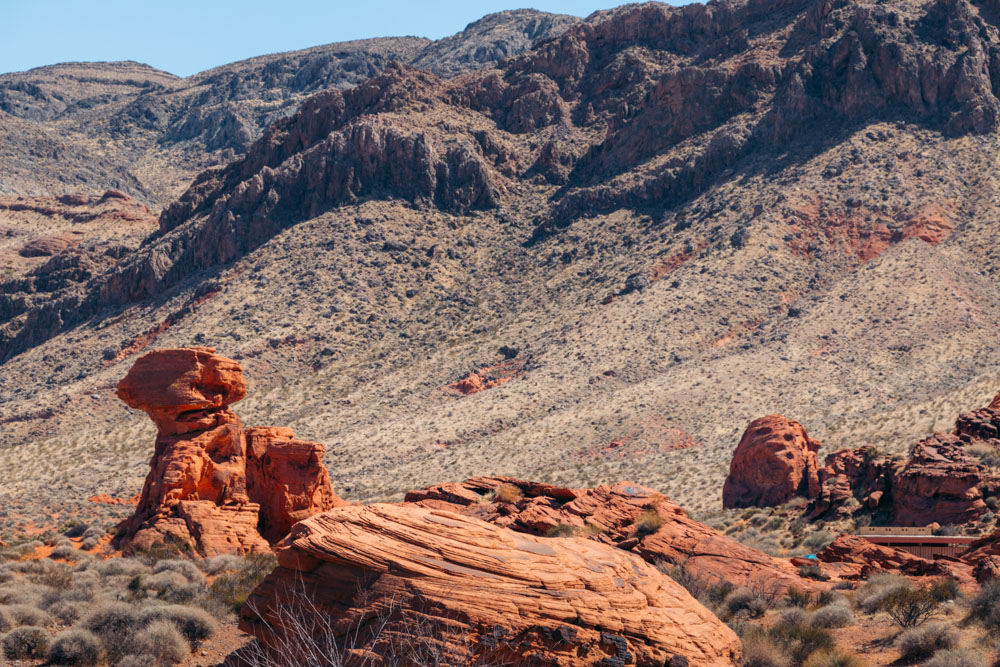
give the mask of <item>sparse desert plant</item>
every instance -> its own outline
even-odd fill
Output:
[[[956,598],[960,595],[960,590],[956,581],[949,578],[941,578],[932,583],[927,590],[933,598],[940,602],[945,602]]]
[[[803,625],[786,625],[778,623],[770,628],[769,633],[772,638],[781,645],[785,654],[796,664],[800,664],[816,651],[828,651],[835,648],[834,640],[831,634],[824,629]]]
[[[866,664],[861,658],[854,654],[841,649],[832,649],[815,652],[808,657],[803,664],[803,667],[866,667]]]
[[[128,655],[123,657],[117,662],[116,667],[146,667],[155,666],[157,662],[157,657],[150,655]]]
[[[112,602],[100,605],[86,616],[81,623],[81,627],[91,632],[100,638],[112,662],[121,657],[131,643],[136,630],[140,627],[140,619],[139,612],[133,605],[122,602]]]
[[[877,574],[870,577],[868,581],[856,592],[855,602],[862,611],[871,614],[879,611],[885,598],[893,592],[900,589],[911,589],[911,583],[904,577],[892,574]]]
[[[53,619],[48,613],[31,605],[21,604],[14,604],[4,608],[7,614],[13,621],[15,626],[35,626],[44,627],[50,625]]]
[[[98,664],[102,657],[103,649],[100,639],[91,632],[81,629],[70,629],[59,634],[55,637],[48,651],[48,659],[51,664],[58,665],[73,665],[83,667],[91,667]]]
[[[649,509],[642,512],[636,519],[633,525],[637,534],[643,536],[652,534],[656,532],[663,526],[664,522],[663,518],[659,515],[657,511],[653,509]]]
[[[826,581],[830,579],[830,576],[826,574],[818,564],[819,563],[808,563],[799,567],[799,572],[800,576],[813,579],[819,581]]]
[[[726,597],[722,605],[729,615],[746,614],[752,618],[758,618],[764,615],[768,609],[773,606],[773,601],[759,591],[749,587],[742,587],[734,590]]]
[[[795,606],[785,609],[780,613],[778,622],[785,625],[805,625],[810,622],[811,616],[805,609]]]
[[[175,626],[193,647],[209,638],[216,632],[218,624],[207,612],[199,608],[180,605],[165,605],[147,608],[141,612],[140,619],[142,623],[150,623],[162,621],[168,622]]]
[[[523,499],[523,493],[521,489],[513,484],[504,483],[495,488],[492,500],[496,502],[515,504]]]
[[[795,607],[800,607],[804,608],[809,606],[812,601],[812,594],[794,586],[790,586],[787,591],[786,596],[786,601],[788,605]]]
[[[833,541],[834,537],[829,531],[822,529],[812,533],[802,540],[802,547],[808,550],[809,553],[816,553],[824,548]]]
[[[251,555],[246,557],[237,570],[219,575],[209,588],[210,595],[218,602],[235,612],[243,605],[250,593],[277,565],[277,559],[272,555]]]
[[[546,537],[570,537],[575,535],[577,531],[574,527],[567,524],[559,523],[549,529],[546,533]]]
[[[135,633],[133,651],[141,655],[151,656],[156,660],[156,664],[175,664],[184,660],[190,653],[189,645],[182,635],[172,623],[165,621],[156,621]]]
[[[743,653],[743,667],[790,667],[790,661],[781,645],[759,626],[751,625],[743,634],[741,638]]]
[[[982,623],[989,631],[994,632],[1000,629],[1000,580],[993,579],[983,584],[970,601],[970,617]]]
[[[929,659],[923,663],[922,667],[986,667],[987,663],[977,654],[966,650],[958,649],[946,649],[936,653]]]
[[[60,600],[51,604],[47,609],[50,614],[64,624],[71,624],[79,619],[86,604],[85,602],[79,602],[71,600]]]
[[[896,646],[900,651],[902,658],[913,661],[929,657],[940,650],[953,648],[957,645],[959,637],[957,630],[953,627],[944,623],[929,623],[923,627],[911,628],[901,633],[896,642]]]
[[[880,606],[890,617],[894,622],[902,628],[911,628],[922,624],[931,617],[940,603],[933,597],[927,589],[900,588],[888,594],[883,600]]]
[[[48,637],[44,628],[33,626],[22,626],[13,629],[3,637],[2,647],[7,658],[15,660],[45,657],[48,646]]]
[[[854,623],[854,616],[848,607],[838,604],[832,604],[820,608],[813,612],[811,623],[814,627],[823,628],[838,628],[847,626]]]
[[[152,566],[153,575],[164,572],[173,572],[181,575],[188,581],[194,583],[202,583],[206,580],[203,572],[191,560],[168,559],[157,562]]]

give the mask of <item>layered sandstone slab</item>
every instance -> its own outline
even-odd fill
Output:
[[[652,564],[682,564],[692,574],[709,583],[729,582],[733,585],[814,588],[821,584],[800,576],[796,567],[787,559],[775,558],[732,539],[692,519],[680,508],[652,489],[627,481],[585,489],[572,489],[502,477],[477,477],[458,483],[447,483],[408,493],[405,500],[425,507],[451,510],[518,531],[538,535],[577,533],[599,542],[636,553]],[[511,502],[497,497],[512,495],[497,492],[501,486],[517,489],[521,496]]]
[[[752,422],[745,431],[732,459],[730,471],[723,488],[723,504],[725,508],[756,506],[772,506],[784,503],[797,495],[815,497],[819,492],[818,464],[816,453],[821,446],[819,442],[809,437],[802,425],[781,415],[768,415]]]
[[[675,656],[685,656],[693,665],[733,665],[739,661],[739,643],[736,635],[671,579],[637,557],[618,549],[580,538],[558,539],[529,536],[452,512],[407,505],[344,506],[298,523],[282,544],[278,568],[254,591],[241,613],[240,627],[286,657],[308,643],[285,635],[294,627],[318,627],[304,617],[314,613],[337,639],[338,646],[394,659],[413,651],[434,652],[447,664],[465,664],[483,660],[505,664],[551,664],[566,665],[623,664],[662,665]]]
[[[881,571],[893,572],[917,577],[934,576],[951,578],[963,585],[971,585],[973,581],[972,568],[967,564],[951,559],[929,560],[890,546],[875,544],[861,537],[845,534],[838,537],[829,545],[817,554],[817,558],[833,573],[840,578],[853,579],[862,579]]]
[[[957,436],[938,433],[918,443],[913,449],[905,467],[894,476],[892,484],[893,508],[896,525],[905,526],[923,526],[935,522],[942,524],[962,524],[983,515],[987,510],[980,487],[988,481],[989,475],[985,468],[965,450],[964,444]]]

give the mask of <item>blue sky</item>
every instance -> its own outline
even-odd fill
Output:
[[[54,63],[72,61],[137,60],[183,77],[225,63],[263,54],[304,48],[339,41],[379,36],[414,35],[436,39],[459,31],[472,21],[487,13],[528,6],[545,11],[585,16],[594,11],[622,4],[622,0],[527,0],[531,5],[508,1],[414,0],[168,0],[0,0],[0,24],[4,31],[0,43],[0,73],[23,70]]]

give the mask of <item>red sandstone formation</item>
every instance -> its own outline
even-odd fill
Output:
[[[875,544],[861,537],[846,534],[839,537],[817,554],[817,558],[822,562],[825,570],[842,579],[867,579],[870,575],[881,571],[885,571],[920,577],[929,576],[945,576],[951,578],[964,585],[971,584],[973,580],[972,569],[969,565],[950,559],[929,560],[896,548]]]
[[[425,507],[455,511],[521,532],[539,535],[577,533],[596,541],[634,552],[651,563],[684,564],[688,571],[709,582],[728,581],[735,585],[767,584],[783,589],[793,586],[810,589],[818,584],[801,577],[789,561],[773,557],[722,535],[710,528],[689,518],[682,509],[651,489],[628,482],[577,490],[501,477],[479,477],[460,483],[448,483],[408,493],[405,500]],[[522,497],[513,502],[498,501],[492,495],[502,485],[518,489]]]
[[[317,443],[295,440],[292,429],[280,427],[255,427],[246,429],[247,455],[247,485],[249,498],[260,504],[259,531],[271,544],[282,539],[295,523],[310,516],[318,511],[342,506],[346,503],[333,493],[327,471],[322,462],[324,447]]]
[[[816,454],[821,444],[810,438],[801,424],[779,415],[769,415],[753,421],[746,430],[734,454],[729,474],[723,488],[723,507],[772,506],[786,502],[796,495],[815,497],[819,492],[818,464]]]
[[[343,502],[333,494],[325,468],[320,463],[322,445],[293,441],[290,429],[258,429],[251,438],[254,443],[248,486],[247,442],[239,419],[227,406],[245,397],[245,383],[238,363],[214,353],[214,348],[161,349],[141,357],[118,386],[118,397],[133,408],[145,410],[159,430],[151,466],[135,514],[121,525],[117,543],[124,548],[146,550],[161,542],[175,542],[205,556],[227,553],[241,554],[268,551],[270,546],[259,530],[274,541],[283,537],[277,532],[304,517]]]
[[[960,415],[956,421],[954,434],[966,442],[971,442],[975,440],[984,440],[988,441],[1000,439],[1000,393],[993,400],[988,407],[979,409],[972,412]]]
[[[892,469],[889,461],[877,458],[877,450],[869,445],[852,450],[839,450],[827,456],[824,467],[819,471],[820,487],[819,493],[810,509],[810,518],[816,518],[822,516],[833,519],[846,518],[862,505],[871,510],[878,508],[889,489]]]
[[[319,514],[297,524],[279,547],[279,566],[254,592],[241,611],[240,628],[262,640],[269,649],[306,665],[310,655],[294,655],[309,643],[291,635],[289,619],[303,617],[305,627],[317,627],[308,616],[315,613],[335,638],[316,636],[317,643],[334,640],[388,661],[431,651],[445,664],[555,664],[569,666],[603,664],[665,664],[678,655],[697,665],[731,665],[739,663],[739,643],[736,635],[671,579],[629,553],[585,539],[548,539],[528,536],[460,514],[415,506],[379,504],[365,507],[349,506]]]
[[[944,524],[961,524],[978,517],[987,511],[980,487],[988,478],[987,472],[981,464],[964,450],[963,443],[956,435],[935,434],[915,446],[905,467],[893,476],[892,491],[894,523],[901,526],[923,526],[933,522]]]

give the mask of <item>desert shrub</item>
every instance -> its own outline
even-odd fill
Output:
[[[791,625],[775,624],[769,631],[770,636],[783,647],[785,653],[797,664],[804,662],[809,656],[818,651],[829,651],[835,648],[833,636],[824,629],[801,625]]]
[[[12,659],[41,658],[45,656],[48,646],[48,639],[46,631],[42,627],[32,626],[22,626],[13,629],[3,637],[2,646],[7,658]]]
[[[798,607],[792,607],[783,610],[779,616],[779,623],[786,625],[805,625],[810,622],[811,616],[805,609]]]
[[[738,541],[750,547],[764,552],[775,557],[780,554],[781,550],[780,546],[775,538],[771,536],[762,534],[756,527],[751,527],[734,536]]]
[[[831,604],[818,609],[813,613],[811,623],[814,627],[821,628],[838,628],[847,626],[854,623],[854,618],[852,613],[848,607],[838,604]]]
[[[731,592],[725,599],[723,604],[724,608],[728,614],[733,615],[741,613],[745,613],[752,618],[760,618],[772,606],[771,602],[758,592],[748,587],[741,587]]]
[[[816,553],[824,548],[833,541],[834,537],[829,531],[824,529],[815,531],[806,537],[802,542],[802,546],[811,553]]]
[[[929,659],[923,663],[922,667],[986,667],[986,662],[978,655],[968,651],[957,649],[945,649],[935,654]]]
[[[803,667],[866,667],[866,664],[861,658],[854,654],[840,649],[833,649],[816,652],[809,656],[803,664]]]
[[[837,591],[831,590],[825,590],[820,592],[817,598],[817,602],[818,606],[836,605],[848,606],[850,604],[848,599],[842,594]]]
[[[743,667],[790,667],[790,662],[784,651],[783,647],[772,638],[768,633],[758,626],[750,626],[741,638],[743,653]]]
[[[50,663],[57,665],[73,665],[91,667],[98,664],[101,659],[103,650],[100,639],[91,632],[81,629],[71,629],[56,635],[48,651],[48,659]]]
[[[576,535],[576,530],[574,527],[567,524],[560,523],[550,528],[546,533],[546,537],[570,537]]]
[[[979,621],[989,630],[994,631],[1000,630],[1000,580],[990,580],[983,585],[970,601],[970,617]]]
[[[660,529],[664,523],[663,518],[653,509],[649,509],[642,512],[636,519],[633,525],[638,535],[649,535],[654,533]]]
[[[232,571],[238,569],[242,563],[242,559],[236,556],[230,555],[221,555],[199,561],[198,564],[205,573],[209,575],[215,575],[225,571]]]
[[[203,586],[199,583],[192,582],[178,572],[167,570],[145,577],[137,576],[129,586],[132,591],[147,590],[155,591],[158,599],[173,603],[183,603],[192,601],[202,592]]]
[[[887,595],[881,603],[881,607],[897,625],[903,628],[908,628],[917,626],[929,619],[936,609],[939,603],[926,589],[916,589],[900,588]]]
[[[130,604],[121,602],[113,602],[101,605],[89,613],[80,624],[82,628],[88,630],[100,638],[108,653],[108,657],[113,661],[120,657],[132,641],[136,630],[140,625],[140,618],[138,610]]]
[[[217,629],[217,623],[207,612],[198,608],[179,605],[166,605],[147,608],[141,612],[140,619],[143,624],[162,621],[172,623],[193,646],[213,635]]]
[[[48,612],[55,618],[65,624],[70,624],[76,621],[80,618],[85,603],[68,600],[60,600],[48,606]]]
[[[83,535],[88,528],[88,525],[77,520],[70,520],[62,527],[62,534],[68,538],[77,538]]]
[[[137,559],[127,558],[111,558],[96,566],[100,575],[107,577],[121,575],[130,577],[142,574],[147,574],[151,571],[147,566]]]
[[[161,664],[180,663],[190,654],[190,648],[187,642],[178,630],[172,623],[165,621],[155,621],[136,633],[132,651],[153,657]]]
[[[940,650],[953,648],[958,644],[959,635],[955,628],[944,623],[930,623],[925,626],[917,628],[910,628],[899,635],[896,644],[903,658],[912,661],[926,658]]]
[[[14,625],[25,625],[45,627],[51,624],[53,619],[48,613],[31,605],[17,604],[6,607],[8,614],[14,621]]]
[[[830,576],[825,573],[817,563],[808,563],[799,567],[799,573],[802,577],[809,578],[820,581],[826,581],[830,579]]]
[[[794,607],[800,607],[804,608],[809,606],[812,601],[812,594],[809,592],[792,586],[787,589],[786,600],[787,604]]]
[[[500,502],[514,504],[523,499],[523,493],[520,488],[512,484],[506,483],[499,485],[494,491],[492,500],[495,502]]]
[[[96,538],[86,538],[81,544],[81,549],[87,551],[93,550],[98,546],[99,542]]]
[[[209,589],[210,594],[216,601],[220,602],[233,611],[237,613],[249,595],[277,565],[277,559],[272,555],[251,555],[243,559],[241,566],[237,570],[218,576]]]
[[[165,572],[171,572],[176,573],[182,576],[188,581],[194,583],[202,583],[206,580],[203,572],[191,561],[171,559],[160,561],[153,566],[153,575]]]
[[[858,607],[865,612],[871,614],[879,611],[885,598],[893,592],[900,589],[911,589],[911,584],[905,577],[891,574],[876,574],[871,577],[858,591],[855,597],[855,601]]]
[[[960,592],[957,582],[949,578],[941,578],[932,583],[928,589],[930,595],[939,602],[945,602],[957,598]]]
[[[57,545],[50,554],[48,558],[68,560],[79,560],[79,553],[72,544]]]

